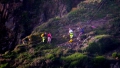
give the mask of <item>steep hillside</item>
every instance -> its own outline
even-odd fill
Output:
[[[61,18],[60,16],[56,16],[50,19],[44,23],[34,29],[31,34],[27,36],[23,39],[23,43],[17,45],[13,51],[8,51],[3,54],[0,56],[2,59],[0,60],[1,68],[5,67],[30,68],[119,68],[120,66],[120,22],[119,24],[120,18],[120,8],[119,10],[120,4],[119,6],[120,1],[118,0],[84,0],[86,1],[81,1],[77,6],[77,7],[72,8],[72,9],[68,14],[64,15]],[[41,40],[41,34],[45,32],[51,32],[52,36],[52,42],[50,43],[42,43]],[[72,43],[69,42],[69,38],[68,31],[69,28],[73,29],[74,33],[74,37]],[[79,27],[80,27],[84,28],[84,32],[85,33],[80,36],[78,35],[79,33]]]
[[[81,0],[49,0],[51,1],[47,0],[9,0],[11,1],[7,0],[0,0],[0,28],[1,26],[0,31],[0,53],[3,53],[8,50],[13,50],[16,45],[21,43],[21,39],[28,35],[32,32],[33,28],[38,26],[47,21],[51,18],[57,16],[61,17],[66,14],[70,11],[72,7],[76,6]]]

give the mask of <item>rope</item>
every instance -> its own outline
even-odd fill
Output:
[[[100,3],[100,6],[97,7],[99,9],[92,13],[93,16],[91,17],[90,21],[87,22],[90,23],[95,16],[96,13],[102,8],[103,5],[108,2],[105,0]],[[94,15],[93,14],[94,14]]]

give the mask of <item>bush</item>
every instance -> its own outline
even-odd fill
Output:
[[[64,57],[60,58],[65,62],[67,63],[63,64],[65,68],[66,66],[73,67],[84,67],[86,65],[88,58],[87,56],[79,53],[74,53],[74,54]]]
[[[46,59],[52,59],[56,56],[53,54],[52,54],[49,53],[45,55]]]
[[[7,68],[8,63],[4,63],[6,64],[2,64],[1,63],[0,68]]]
[[[94,37],[95,40],[94,40],[90,42],[88,48],[87,46],[86,51],[92,53],[90,54],[95,54],[95,53],[99,54],[103,54],[108,52],[118,47],[120,42],[116,39],[110,36],[97,36],[99,37]],[[91,38],[91,40],[92,40],[92,39]]]
[[[108,34],[108,33],[105,27],[107,26],[103,26],[103,27],[95,30],[95,33],[98,35],[104,34]]]
[[[104,56],[96,56],[93,60],[94,66],[93,64],[93,68],[109,68],[108,62],[107,61]]]
[[[25,52],[27,50],[27,46],[23,45],[17,45],[14,50],[14,52],[19,53]]]
[[[9,51],[5,52],[4,56],[3,54],[4,58],[8,59],[13,58],[17,55],[16,54],[15,52],[7,52]]]
[[[120,60],[120,53],[117,54],[119,55],[117,55]]]
[[[113,58],[117,58],[120,59],[120,53],[114,52],[113,51],[112,56]]]
[[[119,32],[120,28],[120,22],[119,24],[120,20],[120,17],[117,17],[113,18],[113,20],[109,23],[111,23],[111,27],[110,34],[114,35],[115,36],[119,36],[120,34],[120,30]]]
[[[48,22],[44,23],[36,28],[34,29],[32,33],[41,32],[51,32],[53,34],[57,31],[55,31],[58,27],[59,29],[60,24],[60,22],[59,24],[60,18],[59,17],[55,17],[55,18],[50,19]]]
[[[41,33],[35,33],[30,35],[27,37],[31,40],[28,42],[33,43],[37,43],[41,41],[41,35],[40,37]]]
[[[117,57],[117,52],[113,52],[115,53],[112,53],[112,57],[115,58]]]

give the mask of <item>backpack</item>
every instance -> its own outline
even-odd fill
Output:
[[[84,33],[84,29],[82,27],[80,31],[80,32]]]
[[[43,35],[45,34],[41,34],[41,37],[45,36]]]

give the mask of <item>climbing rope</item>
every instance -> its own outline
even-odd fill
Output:
[[[91,23],[92,19],[94,18],[96,13],[98,13],[99,10],[100,12],[100,10],[105,3],[107,3],[107,1],[105,0],[103,0],[97,8],[97,10],[96,11],[92,11],[91,15],[92,14],[93,15],[89,21],[87,22],[90,23]]]

